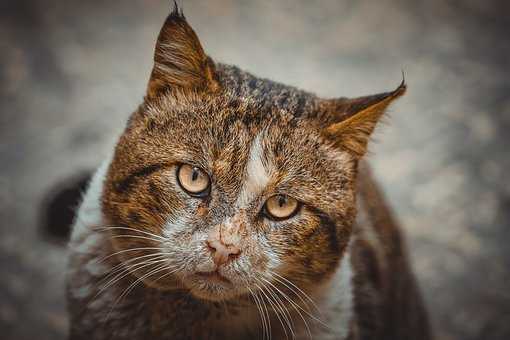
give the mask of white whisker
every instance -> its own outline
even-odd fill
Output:
[[[298,292],[300,292],[313,306],[319,314],[321,313],[320,309],[318,307],[311,297],[305,292],[295,284],[286,278],[279,274],[275,272],[271,272],[270,274],[276,276],[275,279],[287,287],[288,289],[293,291],[297,296],[299,296]],[[294,291],[291,287],[293,287],[298,291],[294,292]],[[289,284],[285,284],[285,283],[285,282]],[[304,301],[302,301],[305,305]],[[292,286],[290,287],[288,285]],[[279,280],[281,279],[282,281]]]
[[[132,248],[119,251],[116,252],[106,256],[96,261],[99,263],[100,263],[111,257],[128,252],[136,251],[149,250],[161,250],[161,248],[157,247],[141,247],[137,248]]]
[[[307,330],[308,335],[310,339],[312,339],[312,335],[310,329],[306,320],[300,311],[301,307],[297,304],[286,294],[277,287],[271,282],[263,278],[262,278],[266,283],[273,287],[276,291],[280,293],[282,297],[290,303],[294,309],[298,314],[303,321]]]
[[[150,261],[144,261],[144,262],[133,265],[133,267],[138,267],[133,270],[129,267],[124,269],[124,271],[121,271],[116,277],[109,281],[106,285],[102,287],[96,295],[95,298],[99,295],[104,291],[127,276],[131,274],[133,275],[139,270],[150,266],[155,264],[156,263],[166,262],[168,260],[164,259],[160,259],[162,260]]]
[[[115,308],[119,302],[133,290],[138,284],[142,282],[149,277],[158,273],[165,270],[169,270],[168,264],[163,264],[156,267],[156,268],[142,276],[137,279],[126,288],[117,299],[114,303],[106,317],[107,321],[111,313]],[[151,264],[153,265],[159,261],[155,261],[157,262]]]
[[[272,296],[274,301],[279,307],[282,312],[282,316],[283,316],[288,326],[291,333],[293,339],[295,339],[294,324],[294,322],[290,313],[284,303],[283,303],[275,290],[270,286],[265,285],[261,282],[263,289],[264,287],[271,296]]]
[[[247,283],[246,286],[250,293],[253,298],[258,310],[262,325],[263,339],[266,339],[266,335],[269,340],[271,339],[270,332],[270,325],[268,326],[267,324],[268,320],[266,320],[266,316],[264,313],[261,301],[260,302],[259,298],[256,293],[254,293],[252,289],[249,287],[249,283]]]
[[[111,237],[112,239],[121,238],[131,238],[142,239],[151,241],[156,242],[160,242],[161,240],[156,239],[143,236],[135,235],[130,235],[124,234],[122,235],[116,235]]]
[[[255,284],[257,288],[262,294],[261,296],[266,298],[268,303],[270,304],[276,316],[280,323],[285,334],[286,339],[288,340],[289,336],[286,329],[285,324],[281,316],[280,315],[280,310],[276,307],[274,302],[273,301],[266,293],[263,286],[261,287]]]
[[[167,240],[163,237],[159,235],[155,234],[145,231],[129,227],[123,226],[115,226],[111,225],[113,226],[102,226],[97,228],[96,230],[102,231],[115,230],[127,230],[132,231],[150,236],[156,239],[158,239],[162,241],[166,241]]]
[[[124,262],[122,262],[118,264],[110,270],[110,273],[106,276],[104,280],[108,280],[109,278],[110,277],[114,275],[120,271],[127,270],[125,269],[130,270],[138,265],[150,262],[151,260],[142,261],[128,266],[130,263],[146,258],[154,258],[159,259],[157,258],[165,256],[165,254],[159,253],[153,253],[155,254],[150,254],[133,258]]]
[[[301,314],[297,309],[301,310],[303,312],[308,316],[320,324],[327,329],[332,330],[332,328],[319,318],[312,314],[308,311],[304,309],[298,304],[294,301],[286,294],[275,286],[275,285],[266,279],[262,278],[263,280],[272,286],[280,292],[291,304],[294,309],[300,314]]]

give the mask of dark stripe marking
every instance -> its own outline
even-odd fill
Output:
[[[340,251],[337,230],[337,225],[331,217],[321,210],[315,207],[309,207],[310,210],[319,218],[321,227],[314,231],[314,234],[321,231],[325,229],[327,232],[329,237],[328,237],[330,249],[334,252],[337,253]]]
[[[125,178],[119,181],[114,184],[114,188],[117,193],[123,193],[129,190],[132,186],[139,178],[146,177],[159,170],[165,166],[162,164],[153,164],[140,169],[132,173]]]

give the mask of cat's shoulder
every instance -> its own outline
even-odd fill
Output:
[[[357,190],[358,200],[358,212],[351,252],[351,257],[354,274],[353,283],[357,331],[363,339],[430,339],[430,335],[426,313],[415,278],[411,269],[403,232],[372,175],[367,163],[361,163],[360,167]]]

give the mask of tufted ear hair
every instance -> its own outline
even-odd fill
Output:
[[[219,86],[215,72],[215,65],[211,58],[206,55],[196,34],[186,20],[176,3],[173,10],[167,18],[159,34],[155,49],[154,60],[154,64],[147,90],[147,96],[151,99],[167,89],[185,88],[206,91],[213,91],[218,90]]]
[[[323,135],[335,146],[346,150],[359,158],[363,156],[366,152],[369,139],[374,130],[377,123],[384,114],[388,106],[397,98],[403,95],[406,90],[406,85],[404,79],[401,84],[393,91],[374,95],[355,98],[344,98],[328,100],[323,105],[326,111],[325,116],[326,125],[323,131]]]

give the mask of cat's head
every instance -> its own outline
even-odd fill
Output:
[[[157,41],[153,68],[145,101],[129,120],[128,125],[118,143],[106,180],[102,200],[103,212],[111,229],[111,242],[120,259],[146,284],[161,289],[169,289],[179,285],[198,297],[213,300],[229,299],[273,285],[283,290],[293,287],[287,280],[304,289],[325,281],[334,272],[348,245],[355,216],[355,185],[358,160],[365,154],[368,138],[387,106],[406,90],[403,84],[392,92],[352,99],[323,99],[287,86],[256,78],[233,67],[214,63],[204,52],[196,35],[178,10],[174,10],[167,19]]]

